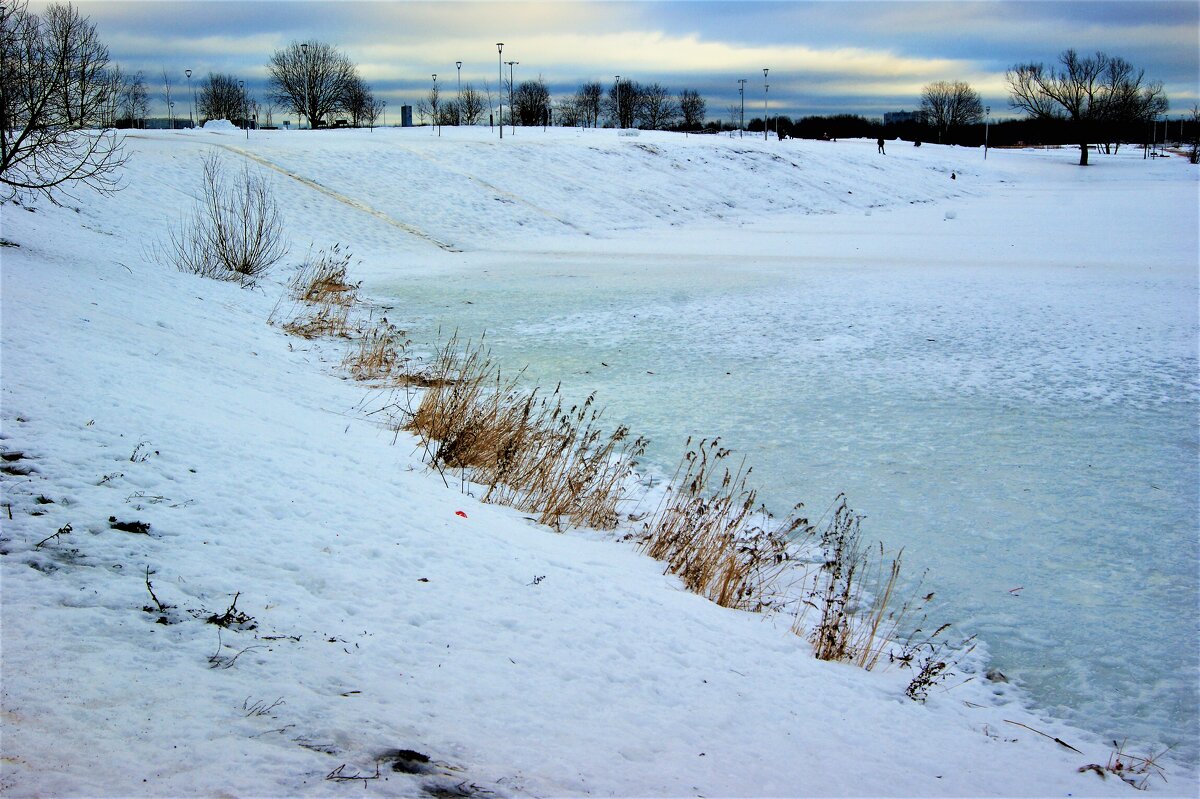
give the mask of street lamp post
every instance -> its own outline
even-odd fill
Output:
[[[461,125],[461,73],[462,61],[456,61],[457,73],[457,87],[456,110],[456,120],[455,125],[457,126]]]
[[[243,125],[248,141],[249,135],[248,102],[246,93],[244,89],[244,81],[239,79],[239,89],[241,94],[243,121]]]
[[[510,80],[509,84],[510,96],[510,120],[512,128],[511,133],[515,136],[515,118],[513,98],[513,91],[514,87],[513,78],[513,66],[520,63],[518,61],[511,61],[504,62],[510,66]]]
[[[769,84],[766,82],[769,68],[763,68],[764,78],[764,116],[763,120],[764,128],[764,141],[767,141],[768,137],[767,114],[767,97],[769,88]]]
[[[173,111],[174,105],[174,101],[169,101],[168,105],[169,117],[169,125],[171,130],[174,130],[174,115]]]
[[[194,95],[192,88],[191,81],[192,69],[187,69],[184,71],[188,81],[189,91],[189,122],[192,127],[194,127],[195,123],[193,115]]]
[[[744,130],[744,89],[748,79],[739,79],[739,91],[741,107],[739,125],[739,138],[742,137]]]
[[[621,114],[620,91],[620,76],[615,74],[616,119],[615,123],[618,130],[623,127],[623,122]]]
[[[990,106],[985,106],[985,136],[984,159],[987,160],[988,146],[988,133],[990,121]]]
[[[502,78],[502,55],[503,43],[497,43],[498,51],[498,76],[497,93],[499,104],[499,112],[497,121],[499,126],[500,139],[503,139],[503,118],[502,87],[503,83]]]
[[[436,103],[431,110],[433,117],[431,121],[440,137],[440,113]],[[432,73],[433,88],[436,93],[437,86],[436,83],[437,77],[437,73]]]
[[[307,55],[308,43],[301,43],[303,65],[302,66],[302,76],[304,83],[304,116],[308,119],[310,130],[313,129],[311,113],[310,115],[308,92],[309,78],[307,60]]]

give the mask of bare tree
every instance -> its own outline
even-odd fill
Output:
[[[267,67],[269,76],[268,91],[272,100],[305,116],[313,127],[319,126],[324,117],[346,107],[345,103],[348,88],[358,79],[356,67],[346,55],[336,48],[324,42],[294,43],[275,51],[270,57]]]
[[[131,128],[145,127],[149,111],[149,95],[142,71],[139,70],[127,79],[122,88],[121,108],[123,117]]]
[[[659,83],[655,82],[644,86],[641,93],[641,126],[651,130],[662,130],[670,127],[679,116],[679,110],[671,93]]]
[[[434,125],[438,125],[441,121],[440,114],[441,102],[439,85],[434,81],[423,103],[430,121]]]
[[[122,93],[126,77],[119,65],[114,64],[106,70],[104,79],[105,83],[104,99],[99,114],[99,123],[101,127],[110,128],[115,127],[120,107]]]
[[[381,115],[386,103],[377,99],[367,84],[356,75],[347,84],[342,104],[351,117],[351,124],[356,127],[367,126],[372,128]]]
[[[1081,57],[1070,48],[1059,55],[1059,67],[1047,67],[1040,63],[1019,64],[1010,69],[1006,75],[1010,88],[1010,104],[1035,119],[1066,119],[1080,145],[1080,166],[1087,166],[1089,146],[1102,132],[1102,127],[1116,119],[1131,121],[1167,110],[1167,100],[1160,84],[1143,85],[1144,71],[1134,73],[1133,67],[1122,59],[1116,59],[1100,52],[1090,57]]]
[[[162,69],[163,89],[163,94],[165,103],[168,111],[168,115],[171,127],[174,128],[174,115],[172,97],[172,83],[168,71],[165,67]]]
[[[554,118],[559,126],[572,127],[586,125],[585,118],[578,105],[578,99],[575,94],[558,100],[554,105]]]
[[[594,127],[598,126],[601,113],[603,90],[600,82],[586,82],[578,89],[575,98],[575,103],[583,125]]]
[[[685,89],[680,92],[678,100],[678,106],[683,119],[683,125],[686,129],[693,130],[700,129],[704,124],[706,112],[706,102],[696,90]]]
[[[94,25],[70,4],[55,3],[47,7],[44,19],[44,33],[60,61],[63,78],[60,82],[56,100],[60,107],[58,113],[68,126],[82,127],[96,124],[104,101],[105,80],[104,76],[109,60],[108,49],[100,40]]]
[[[1191,110],[1190,114],[1192,126],[1192,132],[1189,156],[1189,160],[1191,164],[1200,164],[1200,104],[1194,104]]]
[[[462,90],[458,104],[461,115],[461,123],[467,125],[477,125],[481,120],[485,110],[484,99],[471,83],[467,83]]]
[[[516,117],[523,126],[543,124],[547,117],[550,106],[550,93],[543,79],[540,77],[535,80],[527,80],[520,83],[516,88],[512,100]]]
[[[373,129],[383,116],[387,105],[386,101],[379,98],[372,94],[362,109],[361,123]]]
[[[615,126],[623,128],[633,128],[641,115],[641,95],[642,89],[639,83],[630,79],[626,79],[614,84],[608,91],[605,101],[605,109],[606,113]]]
[[[1108,98],[1100,116],[1097,138],[1102,141],[1106,153],[1117,152],[1122,134],[1134,134],[1160,115],[1168,111],[1168,101],[1161,81],[1144,84],[1144,70],[1135,71],[1134,66],[1120,57],[1110,57],[1101,78],[1102,91]]]
[[[241,118],[244,112],[243,105],[243,94],[238,84],[237,78],[232,75],[224,73],[210,73],[201,83],[198,101],[198,112],[202,120],[211,120],[224,119],[233,121]]]
[[[74,35],[63,39],[62,29],[29,12],[26,1],[0,3],[0,200],[37,194],[53,201],[57,195],[68,195],[79,184],[106,195],[120,188],[118,172],[125,159],[121,138],[111,131],[86,131],[78,129],[83,120],[96,120],[103,112],[105,100],[107,53],[95,37],[94,28],[85,18],[72,28]],[[81,86],[76,53],[81,48],[91,51],[92,57],[103,52],[103,63],[88,60],[89,83]],[[70,17],[69,12],[55,11],[56,15]]]
[[[496,107],[496,102],[493,96],[493,92],[490,83],[487,79],[484,79],[483,84],[485,98],[486,96],[487,108],[490,109]]]
[[[926,85],[922,90],[921,103],[921,113],[926,122],[937,129],[939,143],[950,140],[950,135],[956,128],[976,124],[984,119],[984,111],[980,96],[967,82],[957,81],[936,81]]]

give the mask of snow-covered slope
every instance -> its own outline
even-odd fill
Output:
[[[670,224],[719,230],[761,215],[839,211],[930,200],[988,186],[948,180],[949,169],[968,169],[965,155],[902,150],[887,172],[868,159],[869,148],[798,142],[792,149],[724,138],[521,132],[502,146],[479,135],[380,130],[311,134],[148,133],[129,140],[128,187],[114,198],[4,210],[3,278],[2,513],[3,753],[0,789],[9,796],[327,795],[362,789],[384,795],[550,796],[1047,795],[1124,794],[1128,786],[1077,769],[1107,760],[1110,750],[1093,736],[1023,711],[1018,693],[981,676],[918,705],[904,696],[906,674],[818,662],[787,622],[722,609],[686,592],[654,562],[599,533],[556,534],[505,508],[479,504],[424,470],[412,439],[395,436],[364,410],[366,390],[338,374],[343,345],[291,338],[266,321],[307,246],[347,245],[364,275],[396,275],[544,234],[582,250],[588,238],[636,231],[648,238]],[[150,251],[199,192],[199,154],[216,146],[233,166],[248,158],[266,171],[284,208],[294,251],[275,278],[250,291],[176,272]],[[1195,775],[1173,773],[1150,787],[1194,796]],[[205,619],[227,612],[242,621],[222,630]]]

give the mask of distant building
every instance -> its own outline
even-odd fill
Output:
[[[401,105],[401,123],[402,127],[413,127],[413,122],[412,115],[413,109],[411,105]]]
[[[913,122],[921,122],[921,117],[920,112],[904,111],[898,111],[896,112],[888,112],[883,115],[883,121],[885,125],[899,124]]]

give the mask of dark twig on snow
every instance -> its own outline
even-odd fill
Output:
[[[1005,723],[1007,723],[1022,727],[1042,736],[1052,740],[1064,747],[1080,754],[1084,753],[1067,743],[1061,739],[1035,729],[1022,723],[1005,719]]]
[[[60,536],[70,534],[72,531],[72,525],[68,523],[56,531],[56,532],[42,540],[35,545],[34,549],[38,549],[43,545],[52,539],[57,538]]]
[[[345,782],[354,781],[363,781],[365,786],[365,781],[381,779],[380,764],[377,761],[374,775],[363,775],[357,772],[352,775],[343,774],[346,764],[340,765],[328,774],[324,779],[328,780]]]
[[[166,605],[160,601],[153,590],[150,578],[151,573],[148,564],[145,571],[145,584],[150,595],[157,608],[160,613],[166,613],[170,608],[170,606]]]

